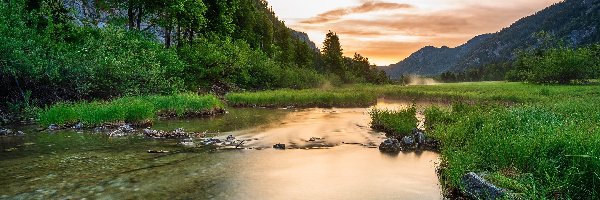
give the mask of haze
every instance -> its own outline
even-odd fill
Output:
[[[357,52],[369,57],[370,61],[378,65],[387,65],[398,62],[424,46],[445,46],[454,47],[462,44],[477,35],[499,31],[521,18],[532,14],[550,5],[560,2],[560,0],[515,0],[493,1],[465,0],[391,0],[383,1],[361,0],[267,0],[279,18],[285,21],[288,26],[296,30],[306,32],[313,41],[320,47],[328,30],[337,32],[340,36],[345,55],[350,56]]]

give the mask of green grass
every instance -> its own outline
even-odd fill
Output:
[[[469,171],[502,173],[506,171],[512,171],[504,176],[511,176],[513,182],[521,188],[527,188],[524,192],[527,198],[550,198],[556,194],[575,199],[590,198],[595,199],[600,198],[600,175],[600,130],[598,126],[600,111],[596,100],[587,104],[579,101],[566,102],[555,105],[527,105],[511,107],[498,107],[494,108],[473,106],[461,111],[449,111],[448,114],[453,118],[453,122],[433,124],[434,129],[429,133],[442,143],[441,152],[443,161],[447,163],[447,168],[442,171],[443,180],[450,180],[450,185],[454,187],[460,187],[460,177]],[[500,184],[507,183],[505,178]]]
[[[551,199],[557,197],[567,199],[600,199],[600,122],[600,85],[573,85],[559,86],[535,85],[519,83],[485,82],[483,83],[466,83],[400,87],[396,86],[387,86],[373,89],[383,96],[423,100],[438,100],[455,102],[453,106],[448,108],[430,107],[425,110],[426,120],[425,124],[429,135],[441,142],[441,158],[443,162],[440,179],[444,181],[444,185],[456,188],[461,188],[460,177],[469,172],[482,172],[490,174],[486,178],[499,186],[510,189],[526,199]],[[380,120],[376,122],[391,126],[397,123],[393,120]],[[372,116],[376,119],[381,113],[374,112]],[[360,86],[366,88],[371,86]]]
[[[381,131],[385,132],[388,136],[406,136],[411,134],[417,123],[416,113],[416,109],[414,106],[406,109],[394,111],[390,110],[386,110],[374,109],[369,112],[371,116],[372,121],[371,126],[374,130]]]
[[[157,115],[164,114],[183,116],[190,113],[209,112],[225,107],[219,99],[211,95],[201,96],[193,94],[179,94],[168,96],[153,96],[125,97],[106,102],[58,103],[45,109],[39,113],[40,124],[46,126],[50,124],[69,125],[81,122],[87,126],[92,126],[116,122],[130,122],[134,123],[154,120]]]
[[[541,85],[507,82],[478,82],[476,83],[453,83],[434,85],[401,86],[397,85],[350,85],[337,88],[321,89],[289,90],[289,89],[255,92],[231,93],[226,96],[227,101],[230,106],[243,107],[284,107],[289,106],[312,107],[318,106],[327,107],[347,107],[373,105],[378,97],[394,98],[410,100],[426,100],[450,102],[459,101],[470,103],[480,102],[499,103],[541,103],[593,96],[600,96],[600,84],[588,85]]]
[[[228,105],[236,107],[284,107],[288,106],[305,107],[364,107],[375,103],[377,99],[376,95],[372,93],[362,92],[355,92],[336,89],[325,90],[321,89],[316,89],[294,90],[286,89],[282,90],[239,93],[233,93],[226,95],[226,98]]]

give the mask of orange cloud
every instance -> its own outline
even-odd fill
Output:
[[[346,55],[353,55],[354,52],[358,52],[379,64],[395,63],[403,59],[424,46],[446,46],[453,47],[463,44],[475,36],[486,33],[496,32],[510,25],[519,19],[532,14],[557,0],[545,0],[541,1],[534,1],[523,4],[506,4],[502,6],[493,5],[468,4],[450,9],[432,11],[422,10],[407,4],[387,3],[368,1],[363,1],[362,5],[354,7],[330,10],[291,25],[295,28],[312,33],[331,31],[337,32],[340,37]],[[376,13],[365,18],[347,18],[349,14],[370,12],[389,9],[408,9],[415,9],[408,12],[398,12]]]
[[[407,4],[392,3],[382,2],[378,2],[368,1],[358,6],[354,7],[337,9],[333,10],[323,13],[311,18],[301,21],[300,23],[310,24],[314,24],[325,23],[337,20],[342,18],[348,15],[358,13],[365,13],[382,10],[387,10],[402,9],[411,8],[414,6]]]

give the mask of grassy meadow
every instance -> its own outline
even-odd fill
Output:
[[[600,199],[600,114],[600,87],[596,85],[535,85],[520,83],[489,82],[485,83],[463,83],[426,86],[411,86],[394,90],[392,85],[376,89],[386,96],[420,99],[441,100],[453,102],[451,107],[430,107],[425,110],[427,134],[441,143],[441,157],[442,161],[440,179],[449,188],[461,188],[461,176],[468,172],[485,173],[487,179],[499,186],[510,190],[525,199]],[[379,126],[397,127],[400,122],[415,118],[408,115],[389,115],[396,113],[415,112],[409,109],[398,111],[386,111],[387,116],[383,120],[381,112],[372,112],[373,122]]]
[[[158,96],[126,97],[107,102],[60,103],[44,109],[39,115],[41,125],[82,123],[92,125],[110,122],[123,122],[151,120],[162,114],[168,113],[179,116],[189,113],[222,109],[225,105],[235,107],[366,107],[375,103],[379,97],[450,102],[451,107],[430,107],[425,109],[427,135],[439,141],[442,163],[439,177],[448,188],[461,188],[460,178],[467,172],[486,173],[489,180],[500,186],[511,190],[526,199],[564,198],[569,199],[600,199],[600,94],[600,85],[539,85],[520,83],[494,82],[474,83],[457,83],[420,86],[374,85],[354,85],[336,88],[295,90],[277,90],[254,92],[232,93],[225,96],[225,103],[214,96],[200,96],[193,94]],[[406,134],[415,126],[414,107],[407,110],[375,110],[371,112],[374,128],[393,134]]]
[[[94,126],[106,123],[125,122],[135,123],[154,120],[158,115],[180,116],[201,114],[216,111],[224,108],[224,104],[216,97],[212,95],[201,96],[193,94],[177,94],[179,95],[161,96],[153,96],[125,97],[106,102],[97,101],[91,102],[67,103],[59,103],[42,110],[39,114],[40,124],[46,126],[50,124],[69,125],[81,122],[86,126]]]

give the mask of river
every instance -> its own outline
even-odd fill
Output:
[[[210,118],[186,120],[162,120],[155,123],[152,129],[169,130],[183,127],[186,131],[219,132],[217,137],[224,138],[228,135],[234,135],[237,139],[246,140],[242,149],[225,149],[217,150],[202,147],[192,148],[179,145],[179,140],[169,140],[147,139],[140,136],[113,137],[88,131],[67,130],[56,132],[37,132],[33,126],[11,127],[28,133],[23,137],[0,137],[0,144],[3,150],[0,154],[0,199],[242,199],[442,199],[442,193],[436,173],[439,158],[437,153],[428,151],[393,154],[382,154],[376,147],[385,137],[369,128],[369,108],[326,108],[292,109],[231,108],[227,114]],[[374,107],[394,109],[409,106],[408,102],[380,99]],[[279,151],[270,147],[277,143],[286,144],[287,149]],[[169,153],[150,154],[146,150],[163,150]]]

